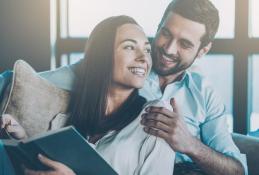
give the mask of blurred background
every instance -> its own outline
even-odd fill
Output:
[[[83,55],[84,46],[91,31],[96,24],[108,16],[125,14],[131,16],[137,20],[151,40],[154,36],[158,24],[167,5],[171,0],[90,0],[0,0],[0,73],[7,69],[11,69],[16,59],[23,59],[30,63],[37,71],[52,70],[58,67],[74,63],[81,59]],[[255,10],[259,7],[259,0],[211,0],[219,10],[221,19],[218,33],[212,49],[208,55],[201,59],[196,61],[195,68],[198,67],[201,72],[210,78],[212,83],[225,102],[227,109],[229,130],[238,133],[255,135],[259,127],[259,15],[259,11]]]

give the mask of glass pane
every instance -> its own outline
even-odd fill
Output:
[[[207,77],[214,88],[221,97],[223,101],[226,106],[228,117],[227,119],[230,132],[234,131],[233,130],[233,111],[232,113],[233,105],[233,61],[234,59],[232,55],[207,55],[201,59],[197,59],[191,69],[193,71],[199,72]],[[220,76],[219,72],[224,72],[224,76]]]
[[[259,5],[259,1],[257,0],[250,0],[250,20],[249,27],[250,31],[249,36],[254,37],[259,37],[259,13],[258,9]]]
[[[251,107],[251,113],[252,111],[250,118],[250,131],[254,131],[258,129],[259,129],[259,70],[259,55],[253,55],[250,61],[251,61],[251,67],[252,73],[250,79],[252,83],[251,84],[251,90],[252,90],[250,94],[251,96],[251,98],[250,98],[252,102]]]
[[[141,25],[148,36],[154,36],[159,22],[166,7],[171,0],[162,0],[156,1],[144,0],[138,1],[140,0],[130,0],[126,1],[116,0],[111,0],[107,1],[99,0],[92,1],[88,0],[83,1],[81,0],[69,0],[69,36],[74,37],[88,37],[93,28],[96,24],[102,20],[110,16],[119,15],[123,15],[121,14],[127,15],[132,17]]]
[[[65,54],[61,56],[61,66],[64,66],[68,65],[68,56]]]
[[[60,2],[60,36],[61,38],[65,38],[68,37],[68,31],[67,26],[68,28],[67,21],[68,16],[67,11],[67,1],[65,0],[61,1]]]
[[[69,64],[73,64],[77,62],[83,58],[84,58],[84,53],[74,53],[70,54]]]
[[[220,22],[218,33],[217,32],[216,38],[234,38],[234,34],[235,18],[235,0],[211,0],[211,1],[218,9],[219,10]]]

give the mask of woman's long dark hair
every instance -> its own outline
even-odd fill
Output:
[[[111,17],[104,20],[97,25],[91,33],[86,45],[85,54],[85,58],[81,62],[76,71],[76,79],[74,83],[74,87],[72,92],[70,104],[70,108],[71,116],[67,124],[71,124],[75,126],[79,131],[79,132],[85,136],[91,136],[98,133],[98,130],[100,130],[101,124],[104,118],[107,105],[107,98],[109,89],[111,85],[113,73],[114,65],[114,46],[117,29],[122,25],[128,23],[133,24],[137,24],[135,20],[130,17],[126,16],[114,16],[116,17]]]

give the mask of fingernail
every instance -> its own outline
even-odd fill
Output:
[[[39,153],[38,156],[38,158],[41,158],[39,159],[43,158],[42,154]]]

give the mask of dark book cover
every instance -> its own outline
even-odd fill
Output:
[[[55,161],[61,162],[66,165],[70,168],[78,175],[118,175],[110,166],[87,142],[73,127],[69,126],[58,130],[48,132],[45,134],[25,140],[20,141],[14,140],[3,140],[4,145],[7,152],[15,168],[17,174],[22,174],[21,166],[22,164],[29,168],[37,170],[48,170],[48,167],[45,166],[38,160],[37,155],[40,153],[45,156]]]

